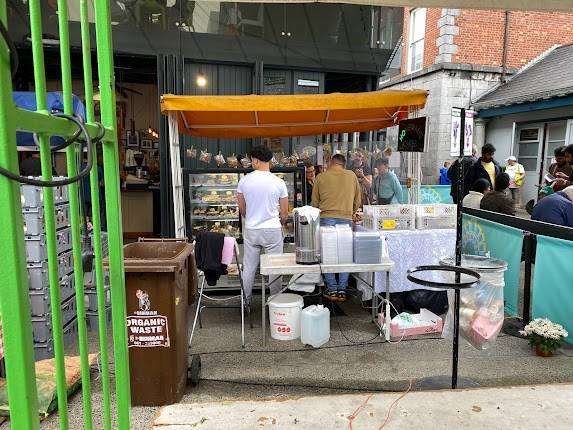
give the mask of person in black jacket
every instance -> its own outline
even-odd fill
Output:
[[[447,176],[451,182],[451,189],[450,194],[453,200],[457,205],[458,182],[459,164],[457,158],[449,168],[447,172]],[[463,177],[468,173],[470,168],[477,160],[476,156],[477,154],[477,149],[475,145],[473,145],[472,152],[472,156],[463,157],[462,161]],[[471,188],[464,187],[464,192],[462,198],[470,192]]]
[[[482,147],[482,155],[469,169],[465,177],[464,190],[464,194],[467,194],[472,188],[474,183],[481,178],[487,179],[490,183],[492,189],[496,189],[496,178],[502,171],[498,163],[494,160],[495,148],[492,144],[488,143]]]

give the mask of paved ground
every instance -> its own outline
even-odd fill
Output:
[[[331,339],[325,348],[316,350],[302,345],[299,341],[281,342],[270,339],[268,345],[263,348],[261,339],[260,305],[255,307],[254,329],[247,329],[247,348],[240,350],[240,319],[238,310],[206,310],[204,316],[204,328],[198,331],[193,344],[192,353],[201,353],[203,367],[202,382],[195,388],[189,387],[181,403],[200,403],[225,400],[249,400],[273,397],[288,397],[385,391],[404,391],[408,386],[410,380],[438,375],[449,375],[451,367],[451,344],[450,340],[428,339],[405,341],[395,344],[387,344],[378,337],[376,328],[368,319],[369,315],[356,303],[347,303],[342,307],[349,316],[334,318],[331,323]],[[537,358],[524,340],[502,334],[491,350],[477,351],[464,342],[460,352],[460,376],[474,380],[483,386],[491,387],[530,384],[573,382],[573,356],[560,353],[551,358]],[[136,407],[132,409],[133,429],[150,429],[159,408]],[[79,392],[70,398],[70,428],[83,428],[81,396]],[[94,428],[101,429],[101,387],[95,373],[93,386]],[[41,428],[50,430],[59,428],[57,414],[44,421]],[[92,350],[97,351],[97,338],[91,337]],[[356,345],[352,342],[371,341],[365,345]],[[10,428],[5,423],[0,429]]]
[[[433,429],[487,428],[492,429],[570,429],[573,425],[573,385],[546,385],[499,388],[484,388],[458,391],[386,393],[382,394],[361,394],[283,399],[275,399],[263,401],[230,401],[207,403],[179,404],[163,408],[155,421],[156,430],[217,430],[231,427],[238,430],[260,428],[301,429],[310,428],[333,429],[427,429],[430,422]]]

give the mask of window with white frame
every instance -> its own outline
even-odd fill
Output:
[[[413,73],[423,68],[424,46],[426,15],[426,8],[416,8],[410,12],[409,26],[408,51],[408,73]]]

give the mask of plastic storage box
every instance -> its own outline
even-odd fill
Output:
[[[371,230],[410,230],[415,229],[415,205],[405,205],[397,204],[395,205],[376,205],[364,206],[364,219],[363,226]]]
[[[97,292],[96,288],[87,288],[83,291],[85,291],[85,305],[87,311],[94,311],[94,312],[98,310],[97,296]],[[104,285],[105,307],[108,308],[111,304],[110,288],[107,284],[105,287]]]
[[[40,343],[35,343],[34,346],[35,360],[37,361],[45,359],[49,359],[54,357],[53,339],[50,337],[48,341]],[[63,327],[63,336],[64,348],[71,344],[76,340],[78,332],[78,325],[77,318],[75,318]]]
[[[450,204],[430,204],[426,205],[416,205],[416,229],[451,229],[456,227],[457,211],[456,205]]]
[[[50,294],[49,285],[40,289],[30,289],[29,293],[31,306],[31,314],[34,316],[40,316],[49,315],[51,311]],[[72,275],[64,277],[60,282],[60,295],[62,303],[66,302],[75,293],[74,286],[74,279]]]
[[[320,246],[321,260],[322,264],[338,264],[338,252],[337,231],[335,227],[329,226],[324,226],[320,228]]]
[[[47,260],[47,249],[46,236],[42,234],[40,235],[26,235],[25,240],[26,250],[28,262],[39,262]],[[61,254],[70,250],[72,246],[71,228],[69,227],[56,232],[57,246],[57,253]]]
[[[382,262],[383,252],[383,239],[378,232],[355,232],[353,241],[354,255],[354,262],[358,264],[378,264]]]
[[[44,206],[43,199],[43,188],[38,186],[25,184],[21,184],[21,202],[23,208],[31,208],[42,207]],[[68,187],[66,186],[61,186],[53,188],[54,200],[55,205],[63,204],[69,202]],[[66,179],[65,177],[54,177],[53,180],[61,180]],[[39,176],[37,179],[41,179]]]
[[[337,239],[337,244],[338,264],[349,264],[353,262],[353,248],[348,244],[352,243],[353,237],[353,232],[351,227],[346,225],[336,225]]]
[[[37,235],[42,235],[45,231],[45,222],[44,207],[37,207],[35,208],[26,208],[23,210],[24,224],[24,232],[26,236]],[[63,204],[55,208],[55,213],[56,231],[70,226],[70,219],[69,204]]]
[[[33,334],[34,342],[39,343],[48,342],[52,337],[52,319],[51,314],[42,316],[32,317]],[[76,317],[76,309],[75,294],[62,304],[62,324],[65,326]]]
[[[29,289],[40,289],[49,285],[48,274],[48,265],[46,260],[43,261],[27,263],[27,267],[29,279]],[[72,251],[70,250],[58,256],[58,266],[60,279],[63,279],[73,271],[73,258]]]
[[[86,319],[87,327],[88,331],[99,331],[98,315],[98,311],[86,311]],[[112,318],[111,307],[107,307],[105,311],[106,321],[108,329],[111,325]]]

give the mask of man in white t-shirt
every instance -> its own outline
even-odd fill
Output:
[[[244,244],[243,273],[246,302],[250,303],[255,275],[259,265],[261,252],[272,254],[283,254],[283,238],[282,225],[286,222],[288,214],[288,192],[285,182],[270,172],[270,161],[273,155],[269,149],[263,146],[258,146],[253,148],[249,154],[252,162],[253,172],[246,175],[240,180],[237,190],[237,198],[239,210],[245,221],[245,228],[243,234]],[[270,294],[275,294],[280,291],[282,282],[280,276],[269,279]]]

